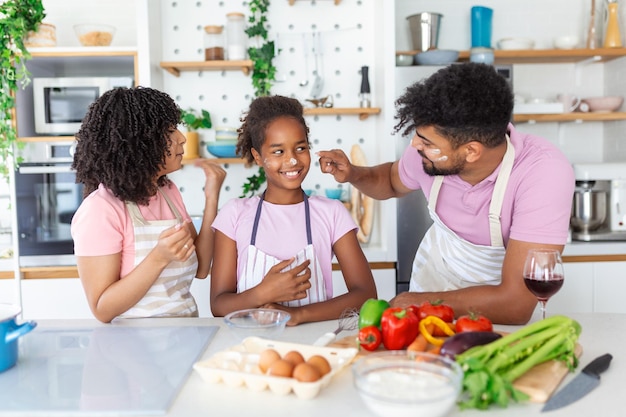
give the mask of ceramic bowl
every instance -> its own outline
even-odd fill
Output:
[[[386,351],[369,354],[356,362],[352,367],[354,385],[365,404],[375,414],[381,416],[410,417],[419,416],[438,417],[445,416],[455,405],[460,393],[463,373],[459,365],[454,361],[439,355],[401,350],[396,351]]]
[[[342,189],[338,188],[333,188],[331,189],[326,189],[324,190],[326,197],[333,199],[337,199],[337,200],[341,199],[342,193]]]
[[[570,36],[567,35],[563,36],[554,37],[553,42],[555,49],[572,49],[577,47],[579,43],[579,38],[576,36]]]
[[[488,65],[492,65],[494,62],[494,52],[492,48],[480,47],[475,47],[470,49],[470,55],[469,60],[470,62],[487,64]]]
[[[505,50],[524,50],[533,49],[535,44],[534,40],[526,38],[516,38],[510,37],[512,38],[505,38],[498,40],[497,45],[498,49]]]
[[[254,336],[269,339],[273,339],[281,334],[290,318],[290,314],[281,310],[256,308],[258,309],[248,309],[235,311],[225,316],[224,321],[228,327],[238,339],[243,340],[248,337]]]
[[[624,98],[620,96],[605,96],[603,97],[597,97],[585,98],[581,100],[581,104],[583,102],[587,104],[590,112],[609,112],[618,110],[623,104]]]
[[[236,150],[236,140],[232,141],[220,140],[222,141],[207,142],[206,149],[213,155],[217,157],[224,158],[233,158],[237,157]]]
[[[414,62],[414,55],[410,54],[399,54],[395,56],[396,62],[396,66],[412,66]]]
[[[79,24],[74,26],[74,30],[77,37],[82,46],[109,46],[117,29],[113,26],[104,24]]]
[[[415,60],[416,64],[421,65],[447,65],[457,61],[460,52],[453,50],[444,50],[434,49],[428,51],[422,52],[415,54]]]
[[[218,141],[236,141],[238,138],[237,128],[231,127],[216,127],[215,132],[215,139]]]

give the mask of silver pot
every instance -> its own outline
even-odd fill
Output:
[[[589,233],[598,229],[605,222],[607,213],[607,192],[602,190],[597,190],[593,188],[593,182],[577,182],[577,186],[573,197],[572,212],[570,220],[570,224],[575,232]]]

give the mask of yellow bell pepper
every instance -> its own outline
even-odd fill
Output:
[[[443,330],[444,333],[449,336],[453,336],[455,333],[448,325],[446,322],[435,316],[428,316],[421,320],[419,324],[419,328],[420,332],[426,339],[430,343],[436,346],[440,346],[444,344],[444,339],[435,337],[428,331],[427,326],[431,324]]]

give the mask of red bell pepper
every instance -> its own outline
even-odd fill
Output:
[[[381,321],[383,341],[384,347],[389,350],[398,350],[406,348],[409,344],[413,342],[419,332],[419,317],[410,309],[406,309],[398,307],[392,307],[384,310]]]

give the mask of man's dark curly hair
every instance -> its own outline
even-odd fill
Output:
[[[295,99],[282,96],[277,95],[273,96],[265,96],[259,97],[252,101],[249,109],[246,115],[241,119],[242,125],[238,130],[238,140],[236,149],[236,153],[241,156],[249,163],[254,163],[254,158],[251,151],[253,148],[260,153],[265,137],[266,128],[271,122],[280,117],[290,117],[301,123],[304,128],[307,142],[309,144],[309,129],[303,115],[303,107],[299,101]]]
[[[72,166],[76,171],[76,182],[84,184],[84,195],[87,196],[102,184],[112,191],[115,196],[125,201],[147,204],[150,197],[156,193],[158,188],[170,183],[166,176],[162,176],[155,182],[156,177],[165,164],[166,152],[169,157],[170,135],[176,128],[181,119],[180,109],[169,95],[154,89],[142,87],[134,88],[116,88],[106,92],[91,105],[76,136],[77,144]]]
[[[485,64],[465,63],[466,64],[451,65],[440,70],[428,78],[414,84],[396,101],[397,110],[396,119],[400,120],[394,128],[394,132],[400,132],[404,135],[413,134],[418,127],[433,126],[439,134],[448,139],[455,149],[468,142],[477,141],[490,148],[501,144],[505,139],[508,124],[511,119],[513,107],[513,95],[505,79],[497,73],[493,67]]]

